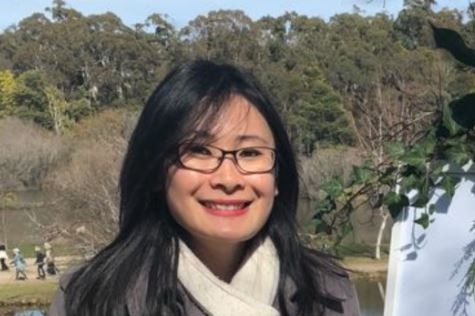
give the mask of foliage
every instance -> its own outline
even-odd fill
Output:
[[[393,104],[404,104],[408,112],[422,105],[432,105],[428,100],[436,85],[431,68],[433,64],[432,57],[423,50],[430,44],[429,29],[424,22],[427,16],[438,18],[460,29],[463,27],[461,19],[450,10],[442,10],[439,14],[431,11],[431,2],[412,1],[407,3],[404,10],[394,19],[384,14],[366,17],[356,14],[338,14],[327,22],[317,17],[308,17],[290,11],[278,17],[263,17],[255,22],[240,10],[217,10],[198,16],[178,31],[163,13],[152,13],[144,20],[129,28],[114,14],[83,15],[62,0],[56,0],[42,13],[35,13],[0,34],[0,110],[0,116],[14,115],[31,120],[57,133],[63,133],[88,116],[109,108],[139,108],[153,87],[170,67],[190,58],[201,58],[231,61],[249,68],[258,75],[273,95],[288,126],[288,131],[298,153],[311,156],[318,147],[338,144],[355,145],[372,137],[360,131],[366,125],[363,113],[375,110],[380,94],[390,105],[384,116],[388,116]],[[458,88],[461,92],[466,85],[462,84]],[[466,74],[468,80],[475,76]],[[418,45],[409,45],[407,40]]]
[[[444,166],[463,166],[475,159],[475,135],[474,131],[475,119],[474,94],[468,94],[452,101],[447,104],[441,103],[439,107],[433,114],[432,123],[425,129],[416,134],[408,145],[396,140],[387,143],[384,152],[384,159],[378,163],[368,160],[365,164],[354,167],[352,181],[350,187],[344,187],[340,181],[334,179],[323,186],[322,190],[327,192],[314,217],[316,230],[344,235],[346,231],[342,226],[341,221],[349,220],[348,216],[360,201],[360,197],[365,197],[371,201],[373,207],[385,206],[393,218],[397,218],[403,208],[410,206],[426,209],[415,222],[426,229],[434,219],[435,206],[429,203],[430,194],[437,188],[442,188],[448,196],[453,196],[460,178],[449,174],[444,170]],[[446,49],[462,63],[473,51],[463,44],[461,37],[451,30],[440,28],[432,25],[436,44],[440,47]],[[410,192],[416,192],[416,197],[410,197]]]
[[[372,207],[389,206],[394,216],[406,204],[423,205],[430,190],[436,186],[444,187],[450,194],[457,179],[444,176],[439,161],[443,159],[459,163],[467,162],[473,149],[470,127],[470,105],[475,97],[464,93],[475,85],[475,74],[441,54],[433,52],[430,25],[426,23],[427,18],[449,25],[470,40],[475,29],[473,17],[465,21],[453,10],[432,11],[432,1],[407,1],[403,11],[394,17],[382,13],[370,16],[355,14],[338,14],[329,20],[287,12],[277,17],[266,16],[254,21],[242,11],[219,10],[198,16],[181,29],[176,29],[165,14],[151,12],[146,20],[127,27],[115,14],[83,15],[62,0],[54,0],[45,12],[35,13],[0,33],[0,117],[17,117],[34,122],[44,128],[54,132],[64,141],[87,147],[78,140],[82,137],[89,140],[96,150],[115,151],[125,139],[130,123],[121,130],[111,127],[116,121],[109,111],[139,109],[153,88],[170,68],[184,60],[201,58],[235,62],[253,71],[268,89],[285,121],[293,146],[302,159],[304,194],[320,199],[322,211],[316,216],[314,224],[325,233],[338,234],[351,228],[347,223],[350,214],[364,199],[351,197],[356,193],[368,198]],[[340,166],[354,155],[343,153],[327,158],[334,168],[320,179],[312,181],[308,175],[317,173],[308,169],[326,168],[318,154],[344,145],[358,147],[357,163],[364,152],[366,162],[352,170],[353,178],[348,180],[349,168]],[[62,158],[63,183],[75,184],[65,170],[77,167],[93,174],[94,166],[79,163],[82,158],[75,152],[77,160]],[[316,193],[320,181],[334,175],[339,179],[324,188],[331,198],[325,198],[325,192]],[[406,192],[416,188],[420,193],[418,201],[407,200]],[[426,214],[418,221],[426,226],[433,218],[429,207]],[[91,152],[99,167],[105,157]],[[109,180],[104,180],[105,192],[111,192]],[[397,183],[401,187],[397,194],[392,193]],[[104,174],[104,179],[113,179],[113,174]],[[42,172],[38,182],[46,178]],[[110,128],[98,129],[101,124]],[[353,188],[346,188],[349,181]],[[24,183],[36,183],[30,179]],[[310,163],[315,157],[317,164]]]

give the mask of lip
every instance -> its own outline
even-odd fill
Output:
[[[199,201],[206,211],[212,215],[222,217],[232,217],[241,216],[247,213],[249,209],[249,205],[253,202],[249,200],[238,200],[236,199],[232,200],[214,199],[212,200],[201,200]]]

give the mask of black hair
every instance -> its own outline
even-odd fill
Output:
[[[128,315],[126,298],[141,280],[147,284],[141,303],[144,315],[180,315],[181,296],[177,290],[178,236],[180,228],[170,215],[166,201],[165,189],[167,170],[174,161],[173,154],[180,143],[191,137],[198,125],[211,126],[229,99],[236,95],[243,97],[259,111],[267,122],[273,134],[276,148],[278,174],[276,180],[279,193],[275,198],[270,217],[257,237],[270,236],[276,247],[281,264],[278,296],[283,316],[288,315],[284,302],[284,279],[290,278],[299,290],[297,299],[300,315],[318,315],[324,308],[323,274],[332,273],[333,267],[331,262],[320,256],[311,255],[302,244],[297,233],[296,216],[299,185],[297,168],[294,154],[283,123],[273,102],[254,77],[248,72],[230,64],[217,64],[210,61],[198,60],[187,63],[172,70],[162,81],[148,100],[140,116],[136,127],[131,137],[120,176],[120,229],[115,239],[91,260],[73,274],[66,289],[66,308],[68,316],[79,316],[106,315],[123,316]]]

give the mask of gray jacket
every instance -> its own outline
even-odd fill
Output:
[[[325,276],[323,281],[325,290],[325,301],[327,308],[325,312],[322,316],[360,316],[358,300],[353,285],[346,275],[342,273],[331,276]],[[135,289],[128,297],[126,303],[130,316],[142,316],[141,307],[144,303],[147,284],[145,278],[139,278]],[[182,315],[193,316],[211,316],[193,297],[180,283],[178,288],[184,299],[183,305],[181,305],[182,311]],[[64,304],[64,293],[68,278],[65,275],[60,282],[60,287],[55,296],[49,310],[48,316],[66,316]],[[295,284],[288,278],[285,283],[285,306],[290,315],[297,315],[297,306],[294,300],[296,289]],[[279,310],[282,310],[283,306],[281,306],[276,297],[273,306]]]

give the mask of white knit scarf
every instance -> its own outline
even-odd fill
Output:
[[[214,275],[181,240],[178,248],[180,248],[178,268],[178,277],[180,281],[195,299],[213,316],[280,316],[279,312],[272,305],[277,292],[279,277],[279,262],[276,250],[271,240],[268,238],[258,246],[247,260],[237,272],[229,283],[224,282]]]

